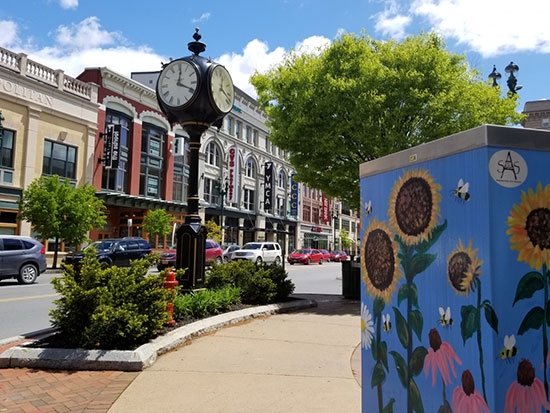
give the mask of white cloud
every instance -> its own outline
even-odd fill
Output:
[[[270,52],[268,44],[255,38],[247,44],[244,49],[242,54],[233,53],[220,56],[216,61],[225,66],[231,74],[234,84],[250,96],[256,97],[256,93],[254,87],[249,83],[249,79],[252,74],[257,71],[263,73],[275,66],[283,62],[284,57],[289,52],[280,46]],[[313,36],[297,43],[294,49],[297,53],[314,53],[321,48],[325,47],[331,43],[329,39],[319,36]]]
[[[116,32],[109,32],[102,29],[97,17],[93,16],[87,18],[76,24],[69,26],[59,26],[56,31],[56,42],[62,47],[68,49],[91,49],[103,46],[107,46],[118,42],[123,43],[126,41],[122,35]]]
[[[205,13],[203,13],[199,18],[195,18],[191,21],[194,23],[197,23],[207,21],[211,17],[211,13],[209,12]]]
[[[550,13],[550,2],[546,0],[524,0],[519,3],[515,0],[414,0],[411,4],[410,13],[427,20],[432,27],[446,38],[452,38],[457,40],[459,44],[466,45],[473,51],[480,53],[484,57],[489,57],[516,52],[529,52],[550,53],[550,30],[548,30],[548,17]]]
[[[376,14],[372,17],[375,22],[375,31],[393,39],[398,40],[403,39],[406,35],[406,29],[412,21],[412,18],[403,14],[405,10],[398,4],[396,0],[385,0],[385,9]]]
[[[61,7],[64,9],[76,9],[78,6],[78,0],[60,0],[59,2]]]
[[[14,46],[19,43],[18,34],[18,28],[15,22],[11,21],[4,20],[0,20],[0,33],[2,33],[2,36],[0,36],[0,46],[5,48],[9,48]]]

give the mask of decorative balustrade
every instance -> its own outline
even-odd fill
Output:
[[[76,95],[92,102],[94,97],[92,85],[66,75],[62,70],[54,70],[34,61],[28,59],[26,54],[22,53],[14,53],[6,49],[0,47],[0,66],[18,73],[22,76],[28,77],[57,88],[60,90]]]

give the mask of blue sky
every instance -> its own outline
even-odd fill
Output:
[[[255,93],[247,78],[256,70],[263,71],[280,62],[289,50],[306,50],[328,44],[343,32],[366,33],[377,40],[396,39],[423,31],[435,31],[444,36],[448,50],[466,55],[469,64],[487,76],[495,65],[503,77],[501,81],[503,93],[507,90],[505,68],[512,60],[519,66],[518,79],[521,111],[526,101],[550,99],[550,31],[548,21],[550,14],[550,0],[349,0],[236,0],[231,2],[222,0],[184,1],[179,0],[135,1],[97,0],[3,0],[0,12],[0,46],[16,52],[27,53],[30,58],[55,69],[61,69],[71,76],[77,76],[86,67],[106,66],[126,76],[133,72],[160,70],[161,62],[191,54],[186,48],[197,26],[208,48],[202,55],[211,57],[228,68],[236,85],[253,97]]]

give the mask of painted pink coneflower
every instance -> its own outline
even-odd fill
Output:
[[[539,379],[535,377],[535,370],[531,362],[523,358],[518,365],[517,374],[517,380],[511,384],[507,391],[505,403],[505,413],[540,412],[542,407],[546,410],[550,410],[550,404],[548,403],[546,394],[543,383]]]
[[[429,333],[429,337],[430,347],[424,361],[424,372],[427,378],[431,367],[432,379],[432,386],[435,386],[437,370],[441,374],[444,384],[447,385],[451,383],[451,380],[449,366],[454,377],[457,377],[454,365],[455,362],[461,365],[462,363],[449,343],[442,341],[438,331],[434,328],[432,328]]]
[[[455,388],[453,392],[452,401],[452,408],[455,413],[482,413],[484,412],[491,413],[481,393],[476,389],[473,377],[469,370],[465,370],[462,374],[462,378],[461,379],[462,385]]]

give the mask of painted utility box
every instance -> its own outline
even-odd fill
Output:
[[[363,164],[360,168],[362,213],[361,240],[361,298],[362,412],[450,412],[461,413],[484,412],[540,412],[550,408],[548,395],[550,315],[550,132],[545,131],[486,125]]]

